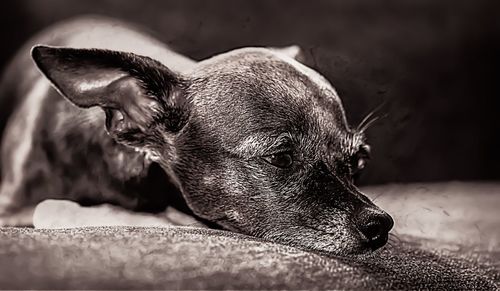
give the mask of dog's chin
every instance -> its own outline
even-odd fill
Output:
[[[322,255],[331,256],[353,258],[370,256],[376,253],[379,249],[375,250],[371,247],[367,243],[363,241],[353,242],[347,245],[339,246],[324,246],[310,245],[298,243],[294,246],[296,247]]]
[[[289,233],[278,232],[279,234],[268,233],[263,237],[265,240],[281,244],[298,248],[307,251],[316,253],[321,255],[347,257],[365,256],[373,253],[373,249],[361,238],[354,235],[337,236],[304,231],[305,232]]]
[[[305,245],[301,247],[301,248],[323,255],[331,256],[350,257],[364,256],[372,254],[373,250],[365,245],[363,242],[353,242],[347,245],[337,246],[324,246],[326,247],[310,246]]]
[[[379,237],[375,240],[369,241],[365,237],[354,234],[350,237],[346,239],[345,238],[342,240],[349,242],[335,247],[317,248],[316,251],[323,253],[339,256],[350,257],[366,256],[370,256],[375,254],[384,249],[388,240],[388,234]]]

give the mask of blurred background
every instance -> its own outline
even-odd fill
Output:
[[[318,70],[332,82],[343,100],[351,124],[356,125],[369,111],[383,104],[378,114],[386,116],[370,128],[368,135],[373,151],[371,163],[360,180],[360,184],[457,180],[500,180],[500,111],[500,6],[498,1],[395,0],[391,1],[350,0],[340,1],[225,1],[105,0],[23,0],[2,1],[3,8],[0,13],[0,34],[2,38],[0,49],[0,64],[3,68],[16,51],[32,34],[57,21],[81,14],[99,14],[121,18],[145,26],[173,48],[195,59],[200,59],[241,46],[279,46],[298,44],[304,49],[308,65]]]

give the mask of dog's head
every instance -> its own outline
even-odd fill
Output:
[[[174,73],[158,62],[149,58],[127,53],[97,50],[41,47],[35,47],[32,53],[36,63],[61,94],[77,105],[83,107],[101,106],[106,114],[106,127],[110,135],[118,142],[146,152],[151,159],[161,164],[178,184],[187,203],[196,215],[214,222],[227,229],[299,247],[338,254],[362,253],[384,246],[393,223],[391,217],[376,206],[353,185],[353,178],[364,166],[370,152],[362,132],[349,127],[339,97],[329,82],[318,73],[298,62],[289,55],[297,53],[295,49],[283,51],[258,48],[248,48],[232,51],[198,63],[190,72]]]

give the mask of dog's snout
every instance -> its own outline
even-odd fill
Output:
[[[366,238],[368,247],[375,250],[385,245],[388,239],[388,233],[393,228],[394,222],[391,216],[384,212],[370,209],[365,209],[358,214],[357,223],[356,223],[359,230]]]

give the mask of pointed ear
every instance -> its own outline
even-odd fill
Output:
[[[172,72],[160,63],[150,58],[129,53],[105,50],[64,48],[43,46],[35,46],[32,50],[32,57],[40,70],[52,83],[61,94],[77,106],[85,108],[100,106],[106,113],[106,127],[111,136],[124,144],[133,145],[139,145],[147,140],[158,120],[162,120],[162,124],[172,131],[179,130],[183,121],[182,110],[179,106],[182,93],[183,82],[179,76]]]
[[[270,49],[285,55],[294,59],[300,62],[303,62],[304,58],[303,50],[302,50],[300,46],[296,45],[289,45],[291,46],[281,47],[274,47],[270,48]]]

